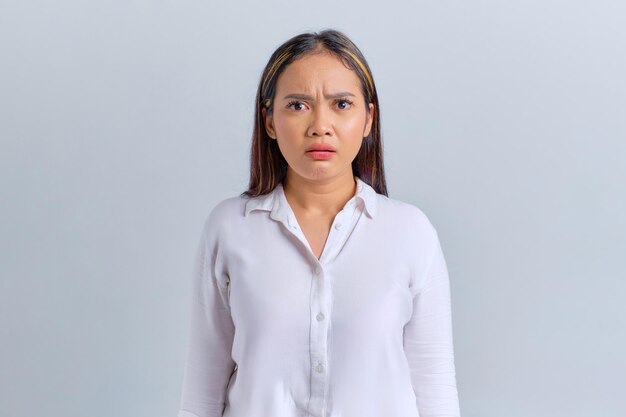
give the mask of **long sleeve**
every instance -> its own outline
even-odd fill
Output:
[[[450,285],[446,263],[438,237],[437,237],[429,265],[426,269],[421,289],[415,296],[413,302],[413,315],[404,330],[404,349],[409,364],[413,388],[416,395],[418,410],[421,417],[459,417],[460,413],[455,371],[451,312],[451,302]]]
[[[228,301],[228,281],[224,272],[219,251],[217,225],[214,216],[209,216],[205,222],[195,258],[192,279],[190,315],[190,333],[180,406],[178,417],[221,417],[224,409],[228,383],[234,369],[234,363],[231,357],[231,350],[234,332]]]

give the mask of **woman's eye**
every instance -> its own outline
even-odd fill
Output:
[[[340,109],[345,109],[348,107],[341,107],[342,102],[343,103],[345,103],[349,106],[353,104],[352,103],[350,100],[345,99],[342,99],[338,100],[338,102],[340,105]]]
[[[295,105],[302,105],[304,104],[298,101],[292,101],[286,106],[289,108],[290,108]],[[299,110],[301,109],[297,109],[295,110]]]

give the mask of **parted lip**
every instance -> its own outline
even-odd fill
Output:
[[[316,143],[317,144],[313,144],[306,149],[306,152],[315,151],[330,151],[335,152],[336,150],[334,147],[328,144],[324,144]]]

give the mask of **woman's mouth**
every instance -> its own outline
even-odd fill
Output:
[[[333,151],[318,150],[315,150],[311,151],[305,152],[305,155],[313,159],[319,159],[326,160],[332,158],[332,156],[336,153]]]

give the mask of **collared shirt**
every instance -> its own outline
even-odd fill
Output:
[[[335,216],[319,261],[312,251],[285,196],[282,183],[268,194],[256,197],[236,196],[220,201],[205,219],[197,252],[192,283],[190,336],[178,417],[454,417],[460,415],[455,372],[452,330],[450,286],[446,264],[436,230],[423,212],[414,205],[379,194],[356,175],[357,192]]]

